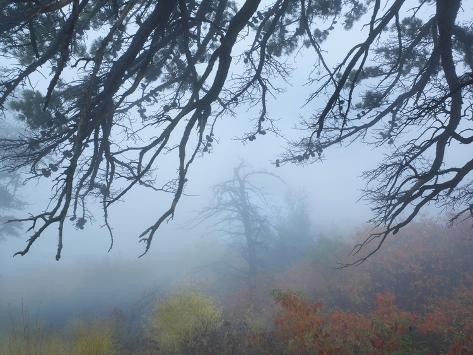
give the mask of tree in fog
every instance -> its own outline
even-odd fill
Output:
[[[216,231],[232,238],[234,245],[240,257],[244,260],[245,266],[244,270],[237,269],[245,275],[251,301],[255,301],[258,276],[262,270],[265,253],[270,245],[273,233],[270,222],[263,208],[268,208],[267,200],[264,191],[258,186],[256,178],[266,178],[279,179],[276,175],[260,171],[247,171],[242,163],[234,169],[232,178],[214,186],[213,198],[212,203],[199,214],[198,221],[211,221]]]
[[[11,215],[15,209],[16,211],[25,205],[18,197],[19,177],[17,173],[8,173],[1,171],[1,163],[0,165],[0,242],[7,237],[15,236],[19,236],[20,226],[18,223],[12,223],[11,220],[15,218]],[[11,134],[12,128],[5,125],[0,125],[0,126],[3,135]]]
[[[14,236],[19,236],[20,226],[16,223],[8,222],[14,218],[11,214],[13,209],[18,209],[24,204],[15,196],[16,186],[18,182],[18,176],[9,176],[3,173],[0,173],[0,242],[7,237]]]
[[[49,208],[23,220],[35,227],[20,255],[25,255],[46,230],[54,226],[58,228],[57,260],[61,257],[64,224],[70,219],[80,230],[87,224],[87,203],[97,198],[103,206],[105,223],[113,240],[108,220],[108,208],[138,185],[173,195],[166,211],[139,235],[147,252],[161,224],[172,217],[186,185],[188,172],[196,157],[211,150],[220,120],[241,105],[259,107],[242,140],[251,142],[275,128],[268,102],[270,95],[277,96],[290,73],[287,59],[304,47],[315,54],[308,85],[314,89],[307,102],[314,107],[313,117],[306,117],[302,123],[304,138],[295,142],[274,164],[314,162],[320,160],[326,147],[359,140],[382,146],[389,145],[391,152],[378,168],[365,174],[369,183],[365,195],[373,202],[374,222],[384,227],[381,233],[372,235],[367,241],[378,240],[378,248],[388,235],[396,232],[412,220],[424,206],[433,201],[443,206],[457,208],[457,215],[471,215],[472,183],[469,175],[473,167],[473,160],[446,165],[446,156],[458,146],[471,144],[473,44],[472,18],[465,13],[470,3],[459,0],[429,0],[417,2],[405,0],[274,0],[270,1],[192,0],[77,0],[13,1],[1,0],[0,5],[0,44],[2,60],[0,83],[0,107],[14,109],[25,124],[26,134],[0,141],[1,160],[10,172],[26,167],[33,177],[51,179],[54,185]],[[365,27],[364,39],[341,55],[334,66],[326,60],[323,45],[336,27],[348,31],[361,17]],[[178,174],[170,181],[163,182],[156,172],[167,152],[174,158]]]
[[[267,262],[275,270],[283,270],[292,264],[299,262],[309,253],[313,251],[315,244],[314,231],[312,230],[311,213],[307,200],[302,193],[295,193],[286,197],[286,205],[282,213],[278,217],[275,227],[275,235],[271,243],[271,247],[267,258]]]

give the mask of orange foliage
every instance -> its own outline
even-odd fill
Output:
[[[424,315],[415,314],[398,308],[393,294],[385,293],[376,295],[375,309],[365,313],[348,312],[339,310],[326,310],[320,302],[309,302],[294,293],[275,292],[275,301],[281,308],[275,320],[275,329],[272,334],[273,338],[280,342],[279,353],[296,354],[376,354],[423,353],[473,354],[473,289],[459,289],[450,297],[439,301],[433,305],[431,311]]]
[[[294,292],[284,293],[277,292],[275,298],[280,311],[276,314],[274,331],[258,335],[268,353],[288,354],[440,354],[473,354],[473,278],[470,274],[473,267],[473,242],[471,225],[467,223],[448,228],[433,221],[425,220],[410,225],[388,241],[378,253],[359,266],[346,269],[334,269],[338,261],[350,262],[345,259],[355,242],[330,239],[320,239],[311,255],[274,277],[273,288],[296,290],[319,302],[308,302]],[[363,239],[368,232],[364,231],[359,234],[358,240]]]
[[[419,331],[424,334],[429,335],[431,341],[441,338],[447,346],[449,354],[473,354],[473,289],[462,288],[457,290],[449,297],[436,302],[418,325]]]
[[[438,301],[426,315],[422,316],[399,309],[392,294],[377,294],[375,310],[365,313],[346,312],[338,310],[326,311],[320,302],[309,302],[293,293],[276,292],[275,299],[281,308],[276,318],[273,336],[283,343],[281,353],[300,354],[352,354],[356,353],[377,355],[382,354],[409,353],[430,353],[467,354],[473,354],[473,289],[459,289],[451,297]]]
[[[403,346],[402,342],[404,336],[408,335],[415,321],[415,316],[411,313],[399,310],[395,304],[393,294],[381,294],[377,295],[376,307],[373,311],[366,314],[354,313],[337,310],[329,312],[323,312],[322,304],[318,302],[310,303],[293,293],[278,293],[275,300],[282,308],[275,321],[276,329],[273,335],[284,343],[289,353],[345,354],[361,353],[368,354],[384,354],[401,350]]]
[[[471,224],[465,223],[449,228],[429,220],[413,223],[385,242],[383,248],[361,265],[342,269],[336,269],[337,263],[348,263],[353,260],[347,257],[355,243],[364,239],[370,233],[369,229],[361,230],[353,240],[319,239],[311,256],[301,261],[290,269],[276,276],[273,288],[299,290],[329,306],[355,311],[366,311],[377,293],[391,293],[395,295],[398,304],[404,309],[418,313],[426,311],[426,307],[432,300],[447,297],[454,289],[462,286],[473,287],[473,279],[469,276],[473,267],[473,241]]]

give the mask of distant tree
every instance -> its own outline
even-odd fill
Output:
[[[251,141],[273,129],[267,98],[280,92],[276,78],[286,79],[290,70],[285,60],[305,46],[314,51],[316,57],[309,84],[315,86],[308,102],[315,100],[323,106],[303,122],[304,138],[293,143],[289,152],[276,161],[276,165],[318,161],[327,147],[360,140],[393,147],[392,152],[381,166],[365,175],[370,183],[365,195],[374,202],[374,221],[384,227],[382,232],[374,234],[359,246],[377,240],[379,247],[388,236],[406,225],[430,202],[458,209],[456,216],[471,215],[472,193],[471,184],[472,159],[449,166],[446,156],[458,145],[473,144],[471,129],[473,70],[473,35],[471,14],[461,19],[462,7],[469,3],[459,0],[425,0],[415,4],[406,0],[274,0],[267,2],[248,0],[242,2],[209,0],[75,0],[13,1],[1,0],[0,5],[0,51],[2,58],[0,85],[0,107],[16,110],[29,129],[21,137],[0,140],[1,160],[13,171],[27,166],[33,176],[51,178],[55,184],[49,209],[25,219],[37,227],[19,254],[24,256],[46,229],[58,224],[57,260],[62,254],[64,225],[69,217],[81,230],[86,222],[85,207],[92,197],[99,199],[103,205],[105,222],[108,227],[108,208],[138,185],[173,194],[169,209],[140,235],[147,251],[159,226],[172,217],[184,190],[190,166],[198,155],[211,149],[218,120],[240,105],[252,105],[260,108],[255,121],[242,140]],[[348,50],[334,67],[326,60],[322,44],[340,22],[347,31],[366,14],[366,38]],[[154,173],[166,153],[175,152],[178,173],[171,182],[159,184]],[[239,55],[233,50],[238,42],[242,49]]]
[[[307,200],[304,195],[296,193],[287,197],[286,202],[286,206],[275,224],[275,236],[272,241],[269,255],[268,256],[268,261],[274,268],[283,269],[287,268],[293,263],[298,262],[305,257],[308,253],[312,252],[315,245],[314,233],[312,229],[312,223],[310,217],[310,212]]]
[[[24,204],[17,196],[19,181],[19,175],[16,173],[11,173],[9,174],[1,171],[1,163],[0,166],[0,241],[4,240],[7,237],[14,236],[18,236],[20,231],[21,224],[9,222],[15,218],[11,215],[13,210],[17,210],[24,206]],[[10,133],[11,129],[5,125],[1,125],[2,134],[4,135]]]
[[[266,197],[263,191],[253,179],[258,176],[280,179],[276,176],[267,172],[257,171],[245,171],[244,165],[240,164],[234,171],[232,179],[227,180],[214,186],[214,194],[212,203],[203,209],[199,216],[199,221],[209,221],[213,223],[215,230],[232,238],[236,249],[245,263],[245,269],[240,271],[245,275],[251,303],[255,301],[257,288],[257,281],[263,265],[265,251],[269,248],[270,240],[273,233],[270,222],[263,209],[267,204]]]
[[[11,223],[7,222],[15,217],[11,216],[12,209],[18,209],[22,205],[20,201],[16,198],[13,191],[15,189],[11,186],[14,184],[9,177],[5,177],[4,175],[0,174],[0,241],[4,240],[8,236],[19,236],[20,226],[18,223]]]

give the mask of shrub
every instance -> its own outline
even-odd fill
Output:
[[[473,349],[473,289],[466,288],[462,287],[457,289],[447,298],[439,300],[433,303],[428,313],[423,317],[418,326],[420,332],[427,336],[426,341],[434,345],[439,349],[448,354],[471,354],[471,349]]]
[[[73,326],[73,332],[71,350],[71,355],[105,355],[114,354],[113,343],[113,332],[111,323],[106,321],[84,322],[77,321]]]
[[[339,311],[324,312],[322,304],[318,302],[312,303],[305,300],[293,293],[286,293],[276,292],[275,296],[276,302],[281,306],[281,310],[275,320],[276,328],[273,335],[282,345],[281,353],[296,354],[380,354],[413,353],[414,349],[411,347],[410,334],[415,318],[411,313],[400,310],[396,307],[393,294],[378,294],[375,310],[365,314]]]
[[[210,340],[218,331],[222,324],[222,312],[210,298],[193,292],[186,292],[172,297],[158,305],[157,309],[151,321],[152,337],[157,341],[160,351],[165,354],[198,353],[202,352],[207,353],[204,349],[210,347]]]
[[[38,320],[33,320],[30,316],[29,312],[22,306],[19,313],[11,316],[9,325],[4,334],[0,334],[0,354],[5,355],[59,355],[67,353],[67,343],[63,341],[60,337],[51,334],[50,330],[45,327],[43,323]]]

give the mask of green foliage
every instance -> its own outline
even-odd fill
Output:
[[[59,107],[59,102],[56,96],[52,97],[49,108],[48,110],[43,110],[44,100],[44,96],[39,91],[27,90],[22,91],[22,98],[18,100],[10,101],[10,108],[18,113],[18,119],[25,122],[30,128],[35,129],[52,126],[54,123],[58,123],[60,119],[53,116],[53,110]]]
[[[160,350],[164,353],[169,354],[179,354],[189,351],[193,353],[204,345],[210,346],[206,342],[217,332],[222,325],[222,312],[210,298],[193,292],[186,292],[172,297],[157,306],[157,309],[151,321],[151,326],[152,336],[158,342]]]

